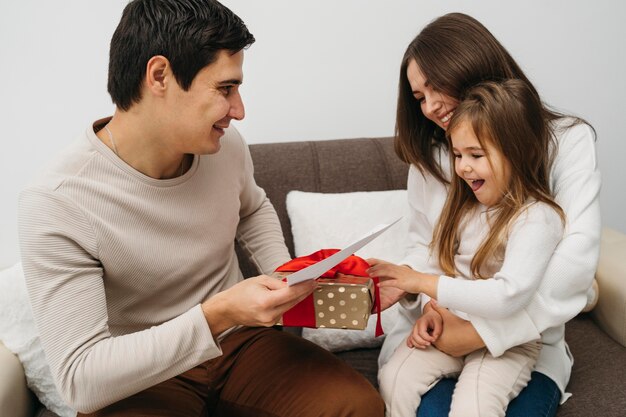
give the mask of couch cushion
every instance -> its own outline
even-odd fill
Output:
[[[626,408],[626,389],[624,385],[626,370],[626,349],[613,340],[597,326],[589,314],[581,314],[569,322],[566,326],[566,340],[574,357],[574,365],[571,378],[567,390],[574,395],[559,409],[558,417],[589,416],[624,417]]]
[[[596,277],[599,288],[599,298],[598,303],[592,313],[593,317],[603,330],[619,343],[626,347],[626,299],[626,263],[626,234],[605,227],[602,231],[600,257]]]
[[[287,208],[294,241],[295,256],[305,256],[323,248],[343,248],[354,242],[378,225],[385,223],[391,223],[398,219],[403,219],[354,254],[365,259],[375,257],[396,263],[403,259],[406,246],[408,225],[406,220],[408,209],[406,190],[386,190],[382,191],[339,193],[314,193],[299,191],[292,191],[287,194]],[[375,329],[378,316],[373,314],[368,321],[366,330],[347,330],[323,328],[317,329],[305,328],[301,331],[303,337],[333,352],[358,348],[367,348],[380,347],[385,336],[375,337]],[[389,330],[395,325],[398,314],[397,306],[382,311],[382,328]]]

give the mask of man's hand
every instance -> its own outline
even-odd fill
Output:
[[[241,325],[257,327],[261,326],[268,327],[276,324],[282,314],[308,296],[317,286],[317,281],[309,280],[289,287],[287,283],[265,275],[261,275],[241,281],[232,287],[219,293],[202,303],[202,308],[210,328],[215,337],[229,328],[237,325]]]
[[[443,330],[440,336],[434,343],[435,347],[443,352],[455,357],[460,357],[468,354],[478,349],[485,347],[483,340],[469,321],[464,320],[453,314],[448,309],[438,306],[435,300],[431,300],[430,305],[441,316],[443,323]]]
[[[441,334],[443,329],[443,321],[441,316],[435,309],[431,309],[417,319],[411,333],[407,339],[407,346],[423,349],[429,346],[437,340]]]

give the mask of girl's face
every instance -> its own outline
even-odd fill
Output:
[[[471,123],[466,120],[462,120],[451,133],[452,151],[455,157],[455,171],[458,176],[463,179],[472,190],[478,201],[489,208],[500,202],[509,185],[510,179],[510,170],[508,162],[496,148],[489,141],[485,141],[485,148],[481,145],[473,130]]]
[[[440,127],[445,130],[447,129],[449,122],[459,102],[457,99],[448,96],[434,89],[424,75],[415,60],[410,60],[407,69],[407,76],[413,95],[420,103],[421,109],[425,117],[432,121]]]

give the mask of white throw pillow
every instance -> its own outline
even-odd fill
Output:
[[[0,339],[8,349],[17,355],[24,368],[28,386],[44,406],[61,417],[76,417],[76,412],[68,407],[61,398],[53,381],[51,372],[48,366],[34,321],[32,312],[27,294],[22,268],[20,262],[10,268],[0,271]]]
[[[406,190],[392,190],[388,191],[360,192],[330,194],[293,191],[288,193],[286,201],[287,209],[291,224],[296,256],[304,256],[321,249],[341,249],[359,239],[378,225],[390,223],[402,217],[400,221],[360,250],[355,254],[365,259],[372,257],[396,263],[400,262],[404,257],[408,232],[408,207]],[[362,330],[320,329],[303,328],[303,337],[333,352],[357,348],[379,347],[382,343],[383,337],[374,337],[376,315],[371,315],[367,328]],[[382,312],[382,321],[383,329],[390,330],[395,323],[398,309],[394,306]]]

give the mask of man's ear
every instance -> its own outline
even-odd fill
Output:
[[[151,93],[157,96],[163,96],[169,83],[174,82],[171,66],[168,59],[160,55],[151,57],[146,66],[146,87]]]

